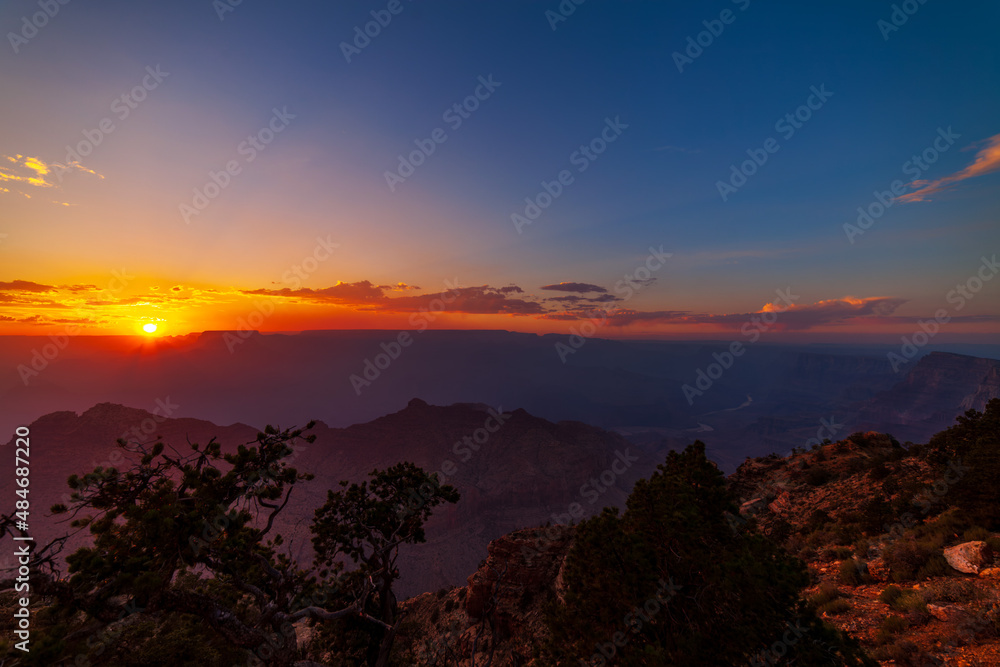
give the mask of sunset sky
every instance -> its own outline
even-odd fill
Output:
[[[992,259],[1000,252],[1000,7],[995,1],[912,3],[913,15],[893,14],[892,2],[861,1],[808,5],[741,0],[688,3],[433,2],[429,0],[356,3],[283,2],[68,2],[46,17],[35,1],[9,0],[0,7],[0,290],[0,334],[108,333],[134,334],[154,322],[159,336],[251,326],[262,331],[351,328],[496,328],[530,332],[564,332],[603,311],[605,337],[711,337],[738,329],[757,313],[782,309],[781,293],[795,295],[791,311],[780,313],[775,329],[808,339],[879,333],[894,341],[943,308],[949,332],[993,340],[1000,331],[1000,279]],[[415,169],[400,166],[420,146]],[[873,215],[859,228],[859,207]]]

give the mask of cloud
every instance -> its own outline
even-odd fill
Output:
[[[37,187],[50,187],[54,184],[47,181],[45,177],[51,173],[50,167],[38,158],[18,155],[16,156],[6,156],[7,161],[11,163],[10,166],[0,163],[0,181],[9,182],[20,182]]]
[[[362,310],[388,312],[410,312],[429,311],[482,314],[535,315],[548,312],[541,303],[509,296],[524,292],[519,286],[492,287],[487,285],[475,287],[456,287],[448,291],[420,295],[389,297],[386,291],[398,291],[399,285],[378,285],[365,280],[352,283],[339,282],[334,286],[322,289],[305,288],[294,290],[286,288],[279,290],[258,289],[241,291],[243,294],[268,296],[292,299],[305,302],[314,302],[356,307]]]
[[[12,186],[27,186],[31,188],[39,188],[58,187],[66,171],[80,171],[91,174],[103,179],[103,175],[74,162],[64,165],[57,163],[47,163],[39,157],[24,156],[19,154],[14,156],[3,156],[7,162],[0,161],[0,182]],[[31,195],[20,189],[15,193],[31,199]],[[69,202],[50,200],[56,204],[69,207]],[[12,192],[8,187],[0,187],[0,192]]]
[[[595,285],[585,283],[571,282],[561,282],[561,283],[542,286],[539,289],[549,291],[558,291],[584,293],[592,292],[603,293],[608,292],[605,288]]]
[[[848,296],[804,305],[793,304],[788,309],[782,304],[767,303],[757,312],[725,314],[697,313],[671,310],[648,311],[614,308],[601,310],[592,308],[571,310],[559,314],[545,315],[546,319],[606,319],[610,326],[623,327],[641,323],[654,323],[674,325],[709,325],[724,330],[738,329],[748,323],[765,321],[761,318],[769,313],[777,313],[777,320],[770,326],[779,331],[803,331],[823,326],[843,324],[855,319],[864,318],[880,319],[887,318],[907,300],[893,297],[871,297],[859,298]]]
[[[932,181],[913,181],[920,189],[902,196],[898,199],[905,203],[927,201],[931,195],[944,191],[954,184],[967,179],[976,177],[1000,170],[1000,134],[996,134],[984,141],[985,146],[978,151],[972,163],[961,170],[943,178]]]
[[[275,296],[313,301],[320,301],[338,304],[348,305],[377,302],[387,298],[384,293],[386,287],[376,285],[367,280],[351,283],[339,282],[335,285],[327,288],[315,290],[310,288],[303,288],[294,290],[287,288],[276,290],[259,289],[255,290],[243,291],[243,294]]]
[[[8,282],[0,282],[0,291],[15,291],[38,292],[49,292],[56,291],[56,287],[22,280],[15,280]]]
[[[445,292],[408,297],[402,297],[389,300],[383,309],[399,312],[415,312],[424,310],[433,311],[475,314],[538,315],[547,312],[546,308],[538,302],[507,296],[512,292],[521,292],[520,288],[503,287],[477,286],[478,287],[455,288]]]
[[[586,303],[595,304],[622,301],[623,299],[610,294],[602,294],[595,297],[585,297],[573,295],[557,297],[552,297],[545,299],[547,301],[568,304],[575,304]]]

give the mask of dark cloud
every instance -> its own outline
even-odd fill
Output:
[[[293,290],[286,288],[279,290],[260,289],[256,290],[244,290],[243,294],[276,296],[342,304],[356,304],[377,302],[388,299],[383,292],[390,287],[376,285],[367,280],[353,283],[341,282],[331,287],[315,290],[308,288]]]
[[[520,288],[479,286],[466,288],[460,287],[444,292],[416,296],[395,298],[387,301],[380,309],[390,311],[402,312],[431,311],[479,314],[536,315],[548,312],[545,307],[537,302],[507,296],[513,292],[521,292]]]
[[[473,287],[456,287],[448,291],[421,295],[390,297],[385,292],[389,290],[399,291],[399,285],[382,286],[366,280],[353,283],[339,283],[334,286],[316,290],[307,288],[292,290],[287,288],[279,290],[260,289],[241,292],[250,295],[262,295],[341,305],[351,305],[370,311],[395,312],[411,312],[428,311],[485,314],[533,315],[543,313],[548,310],[538,302],[509,297],[513,294],[523,293],[522,289],[515,285],[500,287],[483,286]]]
[[[546,301],[561,303],[566,305],[579,304],[596,304],[622,301],[623,299],[610,294],[603,294],[596,297],[583,297],[574,295],[545,298]]]
[[[573,308],[563,313],[546,315],[545,319],[576,320],[589,319],[607,319],[607,325],[622,327],[638,323],[652,323],[688,325],[714,325],[724,329],[737,329],[750,322],[763,322],[774,319],[770,326],[776,331],[802,331],[825,325],[836,325],[860,318],[878,321],[893,322],[911,319],[891,317],[892,313],[907,300],[888,297],[869,297],[865,298],[846,297],[802,305],[793,304],[789,309],[783,304],[767,304],[761,310],[751,313],[715,314],[665,310],[657,311],[642,311],[618,308],[602,309]]]
[[[604,293],[608,291],[605,288],[592,284],[573,282],[562,282],[560,283],[543,286],[539,289],[549,291],[558,291],[582,293],[594,292],[599,293]]]
[[[49,292],[57,290],[54,286],[45,285],[23,280],[16,280],[9,282],[0,282],[0,291],[15,291],[38,292]]]

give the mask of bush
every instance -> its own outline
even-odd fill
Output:
[[[992,534],[986,529],[979,526],[975,526],[965,531],[963,537],[963,541],[985,541],[992,537]]]
[[[953,571],[942,554],[933,554],[927,561],[917,572],[917,579],[923,580],[924,579],[949,575]]]
[[[830,472],[824,468],[820,467],[816,467],[809,470],[806,474],[806,482],[811,486],[816,487],[821,486],[831,480],[832,476]]]
[[[869,473],[871,479],[875,481],[880,481],[885,479],[889,476],[890,472],[885,463],[886,462],[880,460],[872,467]]]
[[[926,615],[927,611],[926,604],[920,594],[915,591],[906,591],[890,603],[890,607],[896,611],[913,614]]]
[[[831,518],[828,513],[821,509],[817,509],[812,512],[806,525],[806,530],[809,532],[814,532],[831,522]]]
[[[881,622],[875,638],[877,644],[885,644],[889,642],[893,636],[906,630],[909,626],[908,621],[903,617],[896,615],[889,615]]]
[[[890,605],[898,598],[903,595],[903,591],[896,585],[889,585],[878,596],[879,601]]]
[[[849,558],[853,555],[852,549],[848,547],[829,547],[823,551],[823,557],[828,560],[841,560]]]
[[[833,600],[819,607],[817,611],[830,615],[838,615],[850,610],[853,606],[846,599],[839,599]]]
[[[890,572],[891,577],[894,582],[901,582],[916,579],[934,553],[933,549],[924,543],[911,539],[903,538],[888,546],[883,552],[883,559]]]
[[[922,589],[921,594],[925,602],[930,603],[944,602],[949,603],[962,603],[971,601],[979,597],[979,593],[974,583],[966,579],[946,578],[932,583]]]
[[[839,566],[839,573],[840,581],[846,585],[856,586],[864,583],[867,578],[867,568],[862,566],[859,562],[852,559],[842,560]]]
[[[881,661],[894,661],[898,667],[924,667],[929,664],[935,664],[930,661],[930,656],[915,644],[907,640],[901,640],[893,643],[878,647],[872,654],[875,659]]]
[[[828,582],[821,585],[818,591],[814,595],[809,598],[809,602],[815,606],[820,607],[843,596],[842,592],[833,584]]]

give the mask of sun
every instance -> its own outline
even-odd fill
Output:
[[[146,323],[142,328],[144,332],[151,334],[157,332],[157,325],[154,323]]]

